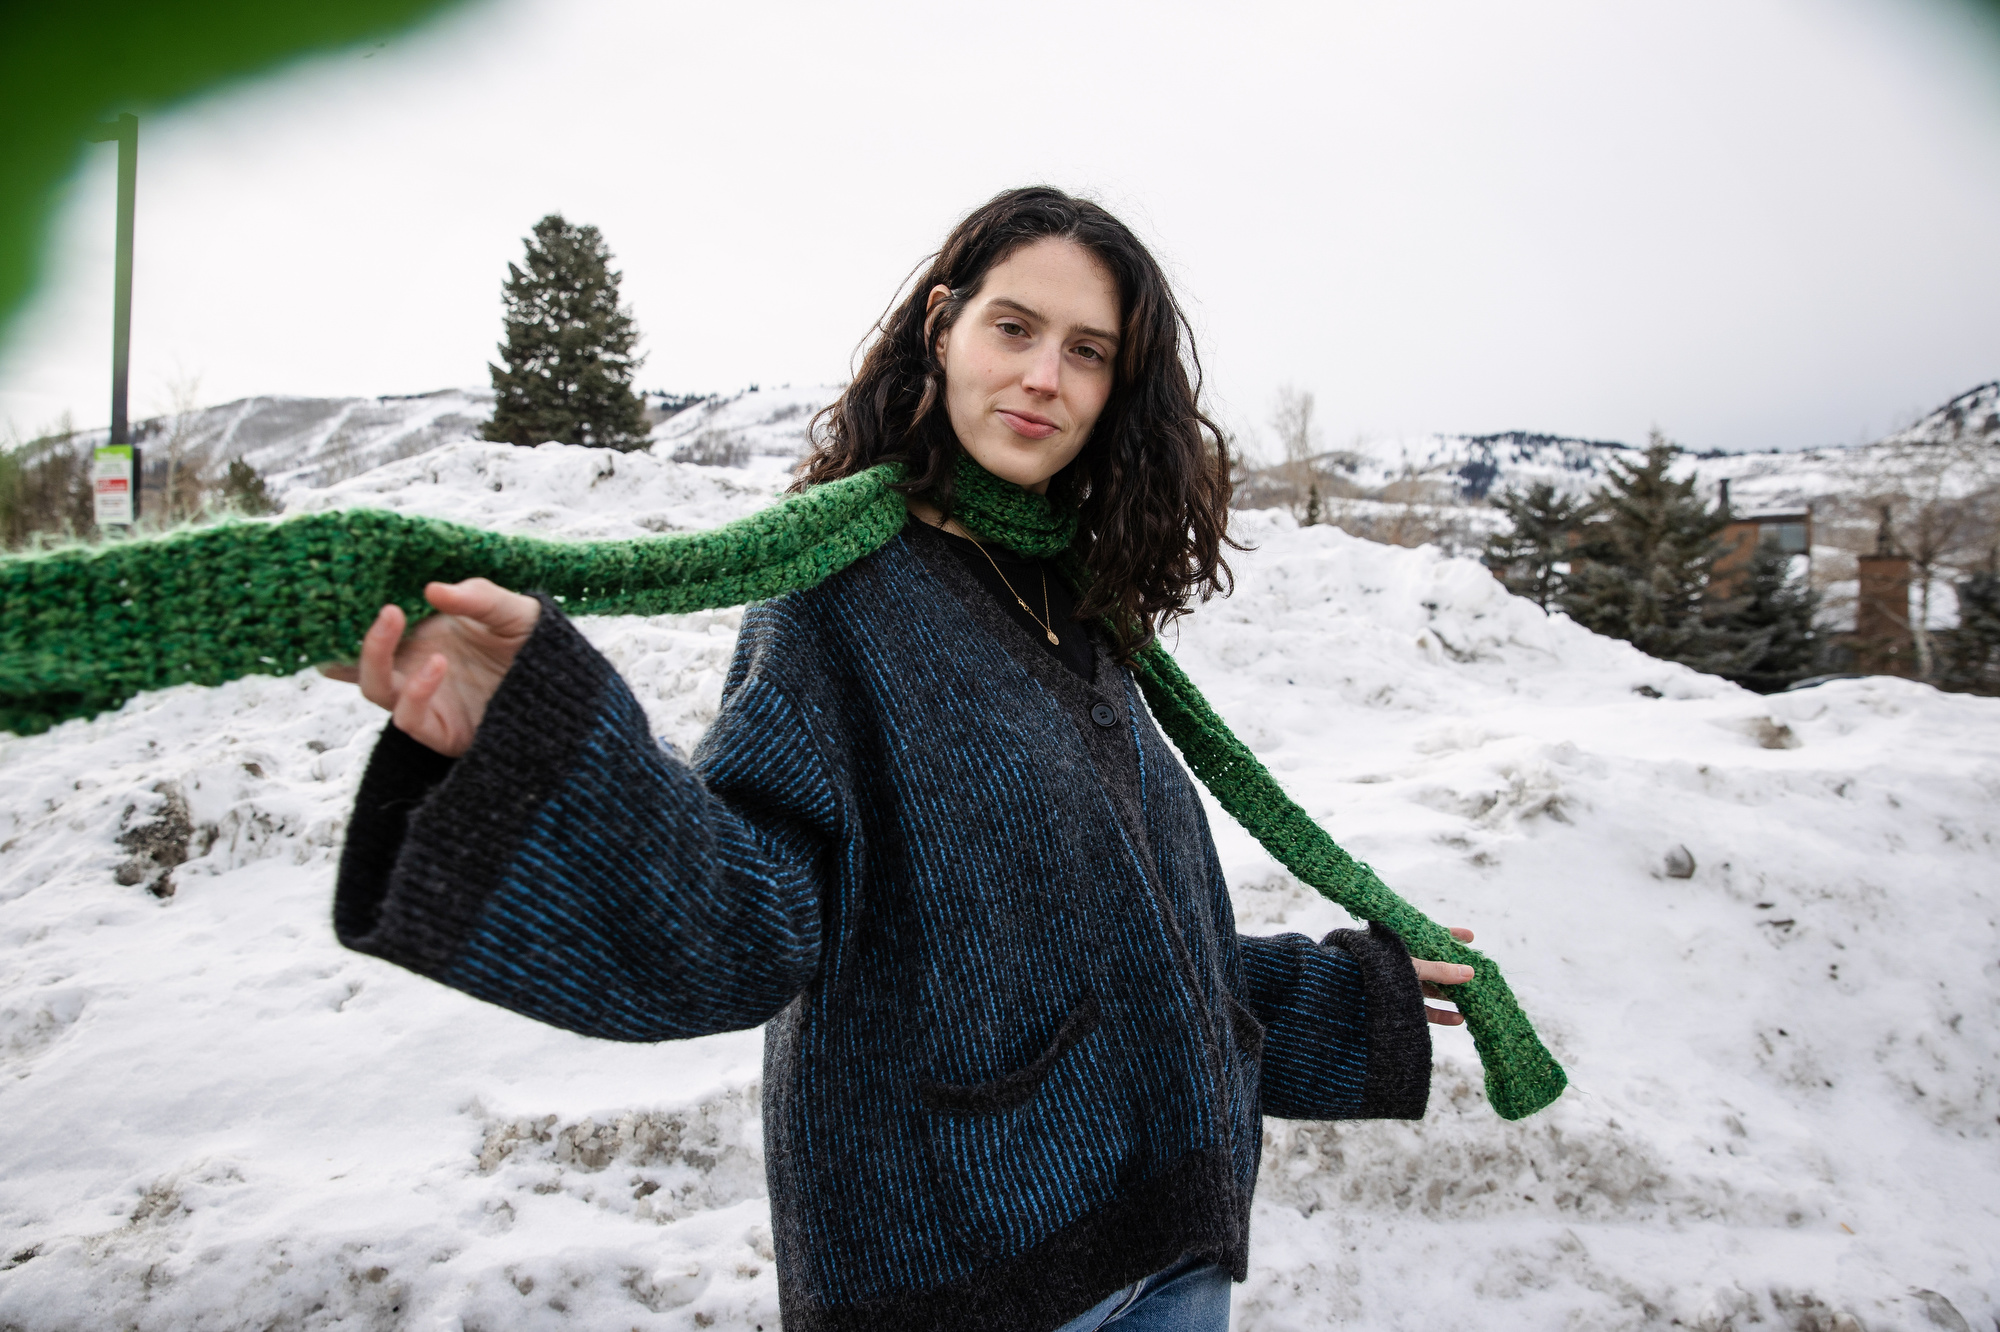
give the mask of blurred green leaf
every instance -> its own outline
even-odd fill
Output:
[[[0,6],[0,332],[32,291],[58,190],[90,150],[89,133],[95,122],[121,112],[149,113],[308,56],[400,33],[469,0],[317,0],[308,4],[274,4],[266,0],[105,0],[80,5],[8,0]]]

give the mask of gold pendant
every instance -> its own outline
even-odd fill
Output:
[[[1054,632],[1045,630],[1048,641],[1051,645],[1055,645],[1059,646],[1059,638]]]

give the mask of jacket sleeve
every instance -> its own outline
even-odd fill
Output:
[[[1426,1108],[1431,1072],[1431,1043],[1420,985],[1400,936],[1383,925],[1373,923],[1365,930],[1336,930],[1317,945],[1298,933],[1241,939],[1248,1008],[1263,1026],[1261,1109],[1269,1116],[1300,1119],[1421,1118]]]
[[[390,727],[371,758],[342,857],[334,921],[340,941],[496,1004],[578,1033],[617,1040],[654,1041],[756,1026],[780,1011],[817,971],[820,945],[819,882],[834,806],[817,743],[780,689],[739,658],[698,770],[651,736],[642,710],[611,666],[546,599],[543,614],[491,702],[467,753],[445,760]]]

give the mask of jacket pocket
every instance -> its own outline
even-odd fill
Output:
[[[921,1089],[929,1157],[941,1210],[968,1249],[988,1256],[1021,1253],[1109,1200],[1135,1162],[1137,1116],[1112,1067],[1097,1000],[1087,996],[1066,1018],[1042,1052],[1028,1064],[1000,1078],[968,1087],[930,1082]]]
[[[1086,996],[1066,1019],[1047,1048],[1031,1064],[993,1081],[967,1086],[925,1081],[919,1094],[927,1109],[965,1114],[993,1113],[1015,1109],[1026,1103],[1064,1055],[1094,1033],[1101,1020],[1101,1008],[1094,996]]]

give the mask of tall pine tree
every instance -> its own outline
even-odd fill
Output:
[[[485,439],[526,446],[552,441],[629,450],[643,446],[646,433],[642,403],[630,385],[642,358],[632,355],[639,336],[630,310],[619,306],[620,273],[610,269],[611,254],[595,226],[572,226],[558,213],[538,221],[526,242],[526,269],[512,263],[503,290],[505,340],[499,346],[502,365],[488,365],[497,400],[494,417],[484,430]]]
[[[1509,592],[1532,599],[1545,611],[1560,596],[1563,575],[1558,566],[1571,562],[1573,539],[1589,509],[1586,503],[1560,493],[1549,482],[1536,482],[1524,493],[1511,490],[1491,502],[1508,516],[1509,528],[1488,538],[1484,562],[1498,573]]]
[[[1703,600],[1719,550],[1716,538],[1729,519],[1723,510],[1709,507],[1696,494],[1696,480],[1675,481],[1668,472],[1680,450],[1655,431],[1641,462],[1614,461],[1605,487],[1593,499],[1593,517],[1585,523],[1561,597],[1561,607],[1579,623],[1596,632],[1628,641],[1649,654],[1713,671],[1735,664],[1730,642],[1705,620]]]
[[[1819,647],[1814,621],[1820,597],[1792,575],[1792,559],[1774,543],[1762,543],[1754,553],[1739,594],[1721,606],[1712,608],[1713,655],[1731,658],[1716,668],[1716,673],[1758,693],[1772,693],[1814,673]]]

